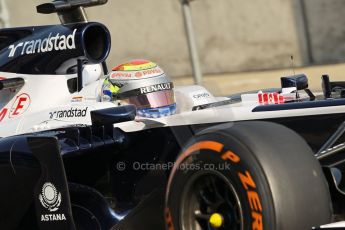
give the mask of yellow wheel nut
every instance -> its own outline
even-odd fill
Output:
[[[214,215],[213,213],[209,219],[209,222],[213,228],[220,228],[223,224],[223,220],[224,222],[222,215],[221,215],[218,213],[214,213]]]

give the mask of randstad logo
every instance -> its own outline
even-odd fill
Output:
[[[11,45],[9,46],[10,52],[9,57],[14,57],[16,53],[20,53],[20,55],[29,54],[42,53],[53,51],[63,50],[70,49],[68,50],[74,49],[76,48],[75,43],[75,35],[77,30],[75,29],[72,34],[68,35],[60,35],[58,32],[54,37],[51,32],[48,37],[43,39],[32,40],[30,41],[22,42],[16,45]]]

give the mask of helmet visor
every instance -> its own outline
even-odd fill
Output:
[[[161,91],[144,94],[128,97],[130,98],[122,99],[122,100],[129,104],[134,104],[138,109],[147,108],[157,108],[167,106],[175,103],[174,93],[173,90],[163,90],[165,91]]]

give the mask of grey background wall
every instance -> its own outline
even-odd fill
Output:
[[[305,0],[306,8],[306,13],[308,20],[308,30],[311,36],[310,41],[311,61],[318,63],[329,63],[343,61],[345,60],[345,1],[341,0]]]
[[[291,66],[290,56],[294,55],[294,65],[299,66],[311,64],[340,62],[345,60],[345,0],[271,0],[249,1],[227,0],[197,0],[191,3],[192,13],[203,72],[208,74],[282,68]],[[181,6],[179,0],[109,0],[108,5],[87,9],[90,20],[99,21],[107,25],[112,34],[112,50],[108,63],[112,66],[133,58],[144,58],[154,60],[173,76],[189,75],[192,73],[182,15]],[[35,6],[46,0],[5,0],[9,14],[9,21],[11,26],[20,26],[42,24],[54,24],[59,23],[57,15],[39,15],[35,13]]]

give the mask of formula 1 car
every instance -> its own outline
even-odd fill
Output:
[[[111,102],[100,102],[98,90],[103,81],[102,76],[107,73],[106,59],[110,51],[110,33],[104,25],[86,20],[84,7],[106,4],[107,0],[62,0],[37,6],[38,13],[57,13],[62,25],[24,27],[0,30],[0,175],[2,184],[0,188],[0,229],[165,229],[169,230],[240,229],[309,229],[316,228],[329,229],[345,226],[345,196],[343,179],[345,144],[343,134],[345,130],[345,82],[331,82],[327,75],[322,76],[323,90],[319,93],[312,93],[308,88],[308,78],[303,74],[281,78],[281,88],[261,90],[232,95],[228,97],[214,97],[202,86],[183,86],[175,88],[177,114],[160,118],[141,118],[136,115],[136,109],[134,105],[119,106]]]

